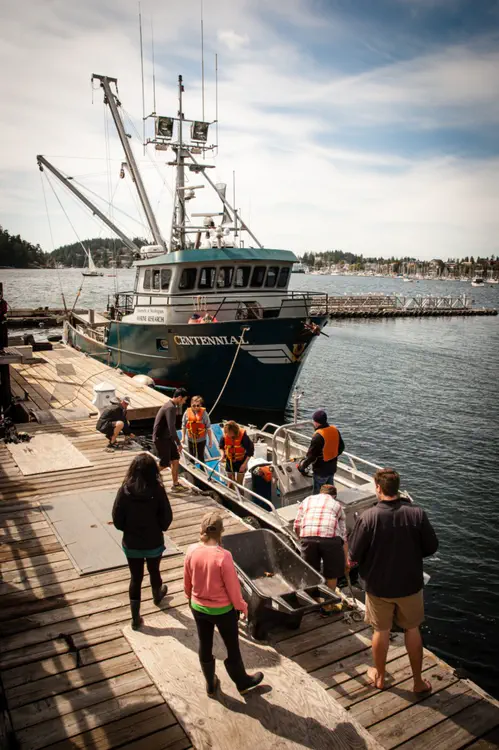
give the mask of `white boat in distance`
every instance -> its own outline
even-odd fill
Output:
[[[99,271],[96,266],[91,255],[90,248],[87,252],[88,260],[88,270],[86,269],[82,271],[82,276],[90,276],[95,277],[99,276],[101,277],[104,275],[103,272]]]

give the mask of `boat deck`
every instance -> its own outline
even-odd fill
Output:
[[[118,488],[133,454],[127,451],[105,452],[105,438],[95,432],[94,424],[88,421],[49,426],[25,425],[30,434],[56,432],[65,436],[91,462],[93,466],[23,477],[6,446],[0,443],[0,601],[0,677],[7,710],[0,709],[0,746],[9,747],[1,735],[11,728],[23,750],[94,748],[101,750],[122,747],[131,750],[182,750],[192,745],[122,632],[129,620],[127,567],[81,577],[40,511],[37,501],[50,495],[86,489]],[[427,651],[424,660],[425,676],[432,681],[433,693],[416,699],[411,692],[410,669],[399,635],[394,638],[389,654],[390,685],[381,693],[368,686],[365,673],[370,662],[370,630],[361,622],[347,622],[340,613],[325,621],[316,615],[305,617],[299,630],[274,633],[273,646],[321,682],[326,690],[385,747],[489,750],[499,746],[499,704]],[[174,519],[169,535],[182,551],[198,538],[199,520],[209,507],[220,507],[210,496],[189,493],[171,496]],[[182,555],[164,558],[161,572],[170,589],[164,609],[181,613],[188,610],[182,587]],[[158,611],[153,605],[149,588],[144,585],[142,610],[145,617]],[[239,519],[224,511],[227,534],[245,529]],[[292,683],[278,687],[292,692]]]
[[[93,386],[104,381],[115,386],[117,395],[129,395],[132,400],[127,414],[130,420],[153,419],[161,406],[167,401],[168,397],[149,387],[137,383],[120,371],[91,358],[63,344],[54,344],[52,350],[48,351],[33,352],[33,361],[11,365],[11,386],[13,395],[22,398],[26,392],[30,399],[23,404],[26,410],[34,412],[52,412],[53,417],[59,414],[63,416],[66,409],[79,410],[82,415],[97,417],[98,412],[92,401],[94,397]]]

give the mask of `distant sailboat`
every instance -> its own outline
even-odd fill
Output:
[[[87,252],[88,258],[88,270],[81,271],[83,276],[93,276],[91,277],[103,276],[103,273],[97,270],[89,249]]]

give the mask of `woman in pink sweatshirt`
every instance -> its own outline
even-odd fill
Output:
[[[240,693],[244,694],[262,682],[264,673],[259,672],[252,676],[247,674],[242,659],[239,646],[238,629],[239,612],[247,617],[247,605],[242,596],[239,582],[231,553],[220,545],[223,529],[223,521],[218,512],[210,512],[202,518],[200,542],[191,546],[187,552],[184,565],[184,590],[189,601],[196,624],[199,638],[199,658],[206,681],[208,696],[214,696],[219,683],[215,673],[215,661],[212,652],[214,628],[217,627],[227,649],[227,657],[224,662],[227,671]]]

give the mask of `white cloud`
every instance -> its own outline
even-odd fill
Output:
[[[218,37],[219,41],[223,44],[232,52],[234,52],[248,44],[249,40],[248,35],[241,35],[230,29],[225,30],[218,31]]]
[[[213,53],[219,51],[220,154],[214,171],[216,179],[230,183],[236,169],[238,203],[262,243],[299,251],[337,247],[367,254],[413,254],[422,257],[465,255],[498,251],[499,203],[496,178],[499,159],[477,160],[456,156],[413,158],[357,145],[345,149],[337,142],[344,128],[409,122],[416,128],[472,127],[474,123],[491,124],[498,122],[499,80],[495,73],[499,57],[491,46],[459,45],[403,62],[395,62],[353,77],[312,61],[308,46],[319,25],[328,25],[306,0],[293,0],[287,17],[281,7],[280,12],[290,25],[306,18],[299,45],[265,22],[266,2],[205,0],[206,117],[214,118]],[[138,124],[142,115],[136,3],[95,0],[76,6],[57,0],[47,4],[27,0],[11,8],[0,30],[0,125],[3,133],[0,142],[0,224],[51,250],[40,182],[35,161],[37,152],[52,156],[52,161],[72,175],[92,175],[81,180],[105,197],[108,193],[101,91],[95,92],[92,106],[89,79],[92,72],[119,76],[121,100]],[[146,45],[147,109],[151,109],[148,13],[154,16],[158,110],[165,114],[176,113],[176,76],[184,71],[186,116],[200,117],[200,62],[198,1],[167,5],[155,0],[142,5]],[[169,234],[172,174],[163,168],[168,155],[151,151],[151,158],[162,168],[162,179],[138,149],[138,158],[144,166],[144,178],[166,238]],[[110,145],[112,153],[111,192],[116,188],[117,203],[129,213],[137,213],[130,179],[119,180],[121,149],[114,135]],[[48,192],[56,245],[74,241],[74,235],[54,197]],[[99,233],[93,221],[67,197],[63,200],[82,238]],[[213,200],[205,189],[195,210],[214,208]],[[122,225],[133,235],[141,230],[125,217]]]

